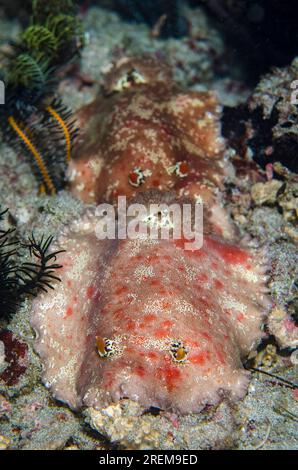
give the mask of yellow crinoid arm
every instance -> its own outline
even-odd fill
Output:
[[[11,115],[8,119],[9,124],[18,135],[24,143],[33,156],[37,164],[45,184],[51,194],[56,194],[56,189],[50,175],[44,162],[43,158],[41,154],[25,133],[24,133],[15,120]]]
[[[56,119],[60,126],[63,132],[65,137],[66,147],[66,151],[67,161],[69,162],[71,159],[71,138],[67,123],[63,120],[63,118],[59,115],[57,111],[56,111],[50,106],[45,109],[54,117],[52,118]]]

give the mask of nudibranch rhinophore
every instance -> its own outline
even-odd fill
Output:
[[[172,82],[168,69],[153,59],[147,58],[142,60],[124,59],[107,76],[106,96],[79,111],[82,139],[70,172],[72,193],[89,203],[116,202],[118,196],[127,196],[147,208],[151,203],[180,204],[187,198],[193,204],[204,204],[204,241],[201,249],[186,249],[184,239],[153,239],[143,234],[139,239],[102,239],[98,235],[106,221],[99,217],[96,207],[86,209],[86,213],[61,230],[53,250],[66,249],[59,257],[61,282],[53,291],[41,294],[34,300],[31,323],[38,334],[35,345],[44,365],[43,380],[57,398],[77,409],[83,406],[91,406],[99,409],[121,398],[131,398],[146,407],[152,406],[182,414],[199,411],[207,404],[215,404],[226,394],[233,400],[243,397],[247,389],[250,374],[242,367],[242,360],[264,335],[261,327],[270,306],[266,285],[268,264],[262,250],[254,251],[242,245],[221,202],[221,192],[226,175],[232,175],[232,168],[225,158],[225,144],[220,134],[220,108],[213,93],[191,93],[183,91]],[[147,224],[162,223],[158,220],[146,219]]]

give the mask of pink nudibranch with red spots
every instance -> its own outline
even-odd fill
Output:
[[[218,403],[223,389],[234,400],[245,396],[250,374],[242,367],[242,359],[262,338],[261,326],[271,304],[265,291],[267,264],[264,255],[241,246],[236,238],[233,225],[220,203],[220,189],[230,168],[224,157],[224,143],[220,135],[218,103],[213,93],[184,92],[175,84],[157,62],[130,59],[122,62],[108,82],[110,95],[82,109],[78,116],[82,126],[82,143],[72,164],[71,189],[74,195],[89,203],[114,202],[119,194],[137,198],[133,201],[143,203],[181,201],[186,197],[193,201],[203,201],[206,208],[204,242],[201,250],[186,250],[184,240],[99,240],[96,235],[99,222],[95,208],[86,210],[85,214],[61,231],[57,244],[67,251],[59,255],[62,282],[56,285],[54,291],[42,293],[33,302],[32,325],[38,333],[35,347],[44,365],[44,381],[56,397],[73,407],[90,406],[100,409],[114,401],[127,397],[147,407],[153,406],[183,414],[200,411],[206,404]],[[119,77],[132,67],[145,78],[141,83],[119,92]],[[154,192],[145,190],[159,188]]]

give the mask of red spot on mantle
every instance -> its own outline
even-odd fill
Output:
[[[120,295],[128,291],[129,290],[127,286],[122,286],[118,288],[115,292],[116,295]]]
[[[181,378],[181,372],[180,370],[177,366],[173,366],[169,364],[164,368],[158,368],[157,372],[157,376],[163,378],[166,383],[167,390],[171,392],[179,382]]]
[[[189,360],[193,363],[202,366],[205,364],[206,360],[206,352],[203,351],[192,355]]]
[[[198,282],[202,282],[204,283],[208,281],[208,276],[204,273],[200,273],[199,275],[198,273],[197,280]]]
[[[123,317],[124,315],[124,310],[122,309],[118,309],[114,312],[113,316],[115,319],[119,319]]]
[[[243,318],[244,320],[244,315],[242,313],[238,313],[237,316],[237,320],[240,322],[242,322]]]
[[[125,322],[125,326],[126,330],[133,332],[134,331],[136,326],[135,321],[131,320],[132,319],[127,319],[126,324]]]
[[[69,317],[73,315],[73,308],[71,307],[67,307],[66,312],[65,310],[65,315],[63,317],[64,319]]]
[[[202,249],[195,249],[197,248],[190,249],[192,248],[188,245],[185,244],[190,244],[195,242],[195,238],[186,239],[186,238],[182,236],[180,239],[174,240],[174,243],[177,248],[181,248],[184,249],[185,253],[191,256],[193,256],[197,258],[201,258],[201,257],[205,256],[204,250]],[[186,248],[187,245],[187,250]]]
[[[201,334],[205,339],[210,340],[211,340],[211,335],[210,334],[206,332],[202,332]]]
[[[170,320],[166,320],[162,322],[161,321],[160,327],[154,331],[154,334],[156,338],[163,338],[169,335],[170,330],[173,324],[174,323]]]
[[[149,323],[150,322],[154,321],[156,319],[156,315],[152,314],[148,314],[144,315],[143,319],[144,321]]]
[[[153,352],[148,352],[147,357],[151,359],[152,360],[156,360],[158,358],[158,354],[157,353],[152,351]]]
[[[211,249],[215,251],[220,255],[222,259],[228,263],[233,264],[244,264],[248,261],[250,257],[248,253],[244,250],[226,243],[218,242],[220,241],[205,236],[204,242],[206,243],[206,250]]]
[[[94,288],[93,286],[89,286],[87,289],[86,294],[87,298],[90,299],[93,297],[94,292]]]
[[[144,367],[140,365],[141,366],[137,366],[135,369],[136,374],[140,376],[140,377],[144,377],[145,375],[145,369]]]
[[[151,285],[154,286],[159,286],[161,284],[159,280],[157,279],[152,279],[150,282]]]
[[[220,281],[217,279],[214,280],[214,285],[216,289],[222,289],[224,286],[224,284]]]
[[[167,336],[168,335],[168,331],[169,330],[165,329],[160,328],[160,329],[154,331],[154,336],[157,338],[163,338]]]

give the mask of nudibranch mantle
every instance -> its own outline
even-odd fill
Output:
[[[124,195],[128,198],[134,197],[140,192],[153,188],[160,190],[174,190],[179,196],[203,200],[208,217],[213,224],[212,231],[224,236],[231,236],[233,230],[221,205],[219,192],[222,188],[225,177],[233,175],[233,167],[225,157],[225,142],[221,135],[221,110],[216,93],[212,91],[200,92],[185,91],[173,81],[168,66],[149,56],[141,59],[131,58],[122,58],[106,76],[105,85],[106,94],[80,110],[77,116],[81,137],[70,165],[69,172],[70,188],[73,195],[87,203],[116,202],[119,195]],[[133,73],[144,78],[135,82]]]
[[[57,398],[67,403],[74,409],[89,406],[99,409],[121,398],[130,398],[148,408],[152,406],[182,414],[199,411],[207,404],[215,404],[226,394],[233,400],[243,397],[247,389],[250,374],[242,367],[242,359],[263,338],[262,325],[270,307],[266,286],[268,265],[263,250],[255,251],[241,246],[232,223],[222,203],[221,191],[226,177],[233,175],[233,169],[225,157],[225,144],[220,131],[220,107],[214,92],[189,92],[181,89],[172,80],[169,70],[155,59],[147,57],[142,59],[125,58],[118,62],[108,75],[106,81],[106,94],[78,112],[81,141],[69,171],[71,192],[88,204],[115,203],[118,196],[124,195],[142,204],[180,202],[186,198],[193,203],[204,203],[204,239],[202,248],[194,251],[186,250],[183,241],[142,239],[100,240],[97,235],[101,221],[94,207],[60,231],[54,251],[61,248],[67,251],[59,256],[61,282],[53,291],[42,293],[34,300],[31,323],[38,334],[35,345],[44,365],[43,380]]]
[[[200,410],[208,403],[217,403],[225,392],[233,399],[244,397],[249,380],[249,373],[243,369],[241,360],[262,338],[261,325],[270,305],[265,288],[267,265],[260,255],[205,234],[203,247],[196,251],[185,250],[180,240],[98,240],[96,232],[101,221],[90,208],[85,216],[75,221],[61,233],[54,249],[61,246],[67,251],[60,255],[59,261],[63,266],[60,272],[61,281],[54,291],[41,294],[33,303],[32,325],[38,334],[35,347],[44,365],[44,381],[58,399],[66,402],[75,409],[85,405],[99,409],[113,401],[126,397],[139,402],[145,407],[153,406],[183,414]],[[165,200],[168,196],[160,192],[160,200]],[[108,340],[108,355],[104,350]]]

